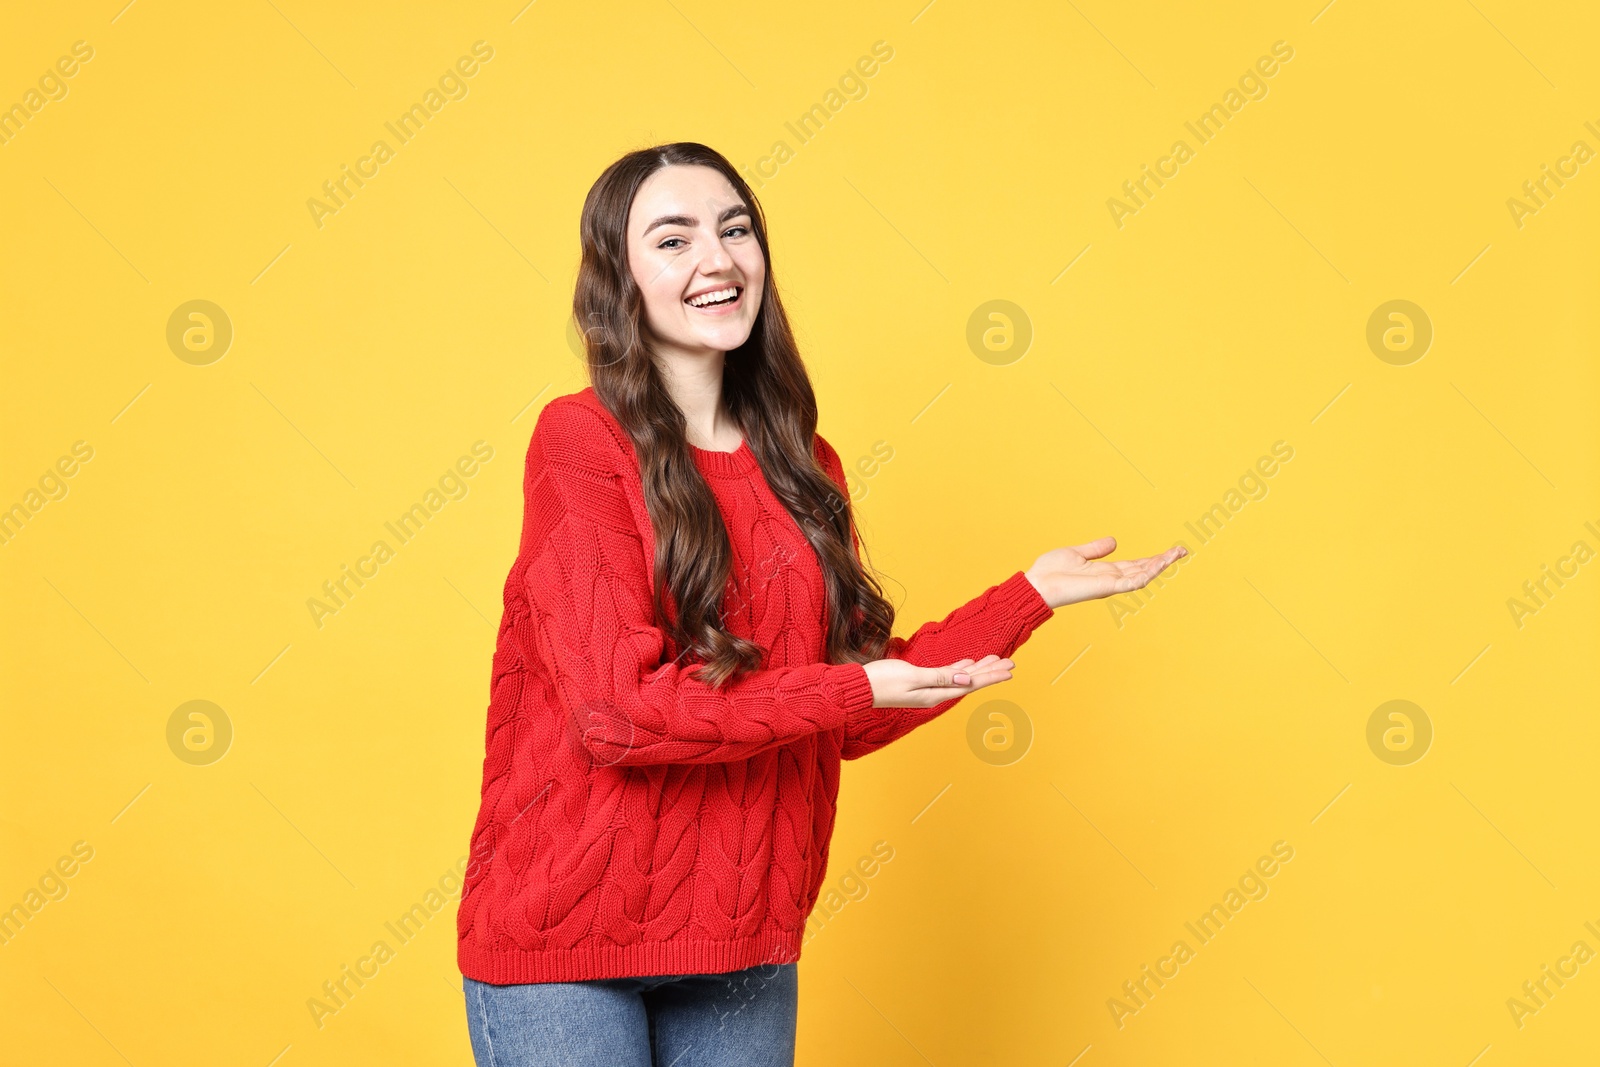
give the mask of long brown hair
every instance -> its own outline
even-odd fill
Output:
[[[631,152],[610,165],[587,192],[580,223],[582,253],[572,308],[596,395],[631,438],[639,463],[645,501],[655,536],[654,607],[664,630],[685,655],[704,662],[698,676],[713,685],[764,664],[763,648],[724,629],[721,604],[732,566],[732,547],[717,502],[689,452],[685,418],[667,390],[645,340],[642,295],[629,269],[626,225],[636,193],[649,176],[667,165],[702,165],[722,173],[747,206],[766,266],[761,305],[748,340],[725,356],[721,400],[760,464],[763,476],[816,552],[828,591],[829,619],[826,653],[829,663],[866,662],[883,657],[895,614],[879,583],[856,558],[851,502],[816,461],[812,445],[818,419],[817,401],[778,294],[762,208],[750,187],[722,155],[704,144],[680,141]],[[668,612],[666,591],[678,612]]]

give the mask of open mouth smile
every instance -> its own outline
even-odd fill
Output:
[[[720,313],[740,307],[744,288],[735,284],[713,290],[706,290],[685,299],[684,303],[691,308],[710,314]]]

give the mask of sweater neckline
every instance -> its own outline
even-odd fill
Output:
[[[726,452],[703,449],[690,443],[688,444],[691,454],[701,469],[712,473],[732,475],[746,473],[759,465],[746,437],[734,451]]]

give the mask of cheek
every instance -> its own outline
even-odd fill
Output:
[[[679,308],[680,301],[678,295],[679,290],[675,288],[670,292],[665,292],[660,288],[658,283],[657,287],[644,292],[647,308],[651,314],[658,318],[665,318],[674,314]]]
[[[742,257],[739,262],[740,271],[744,276],[749,287],[758,293],[764,288],[765,274],[765,263],[759,249],[753,249],[750,253]]]
[[[654,265],[642,279],[636,275],[635,280],[642,294],[647,313],[659,317],[673,313],[679,304],[682,285],[668,265]]]
[[[635,284],[648,301],[658,299],[660,294],[668,285],[668,277],[674,273],[672,261],[646,250],[642,252],[636,249],[630,252],[628,263]]]

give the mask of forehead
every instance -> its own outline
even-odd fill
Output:
[[[702,225],[713,225],[719,213],[730,206],[743,204],[743,200],[723,174],[708,166],[673,164],[659,169],[641,184],[631,209],[628,229],[630,234],[637,235],[654,220],[662,216],[681,215],[696,219]]]

